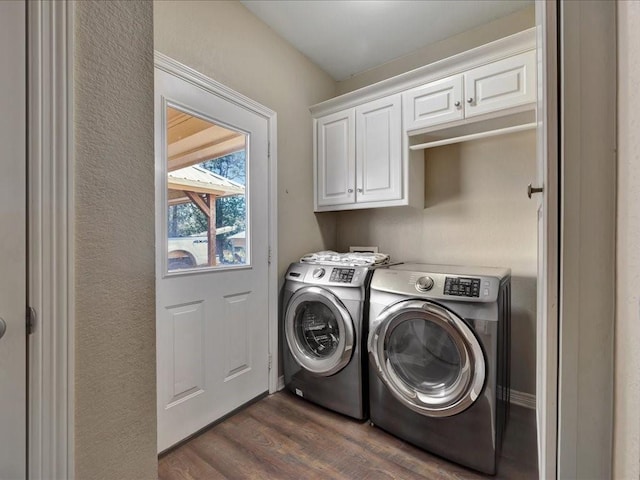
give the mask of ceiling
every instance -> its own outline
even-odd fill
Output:
[[[240,0],[246,7],[296,48],[338,81],[343,80],[428,45],[520,10],[533,4],[533,0]]]

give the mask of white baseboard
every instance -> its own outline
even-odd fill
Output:
[[[536,399],[535,395],[527,393],[514,390],[511,390],[510,395],[510,401],[512,404],[535,410],[536,406]]]

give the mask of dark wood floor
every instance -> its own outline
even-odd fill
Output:
[[[375,427],[343,417],[285,392],[280,392],[257,402],[161,457],[159,461],[159,480],[210,479],[396,479],[537,479],[535,411],[512,405],[511,413],[497,475],[493,477],[483,476],[417,449]]]

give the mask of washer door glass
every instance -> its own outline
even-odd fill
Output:
[[[353,321],[348,311],[337,297],[330,292],[319,287],[305,287],[295,292],[289,301],[285,315],[285,335],[290,352],[300,366],[311,373],[324,376],[332,375],[339,371],[346,366],[351,358],[354,347],[354,330]]]
[[[444,307],[421,300],[407,300],[389,307],[380,314],[369,336],[368,348],[371,362],[378,376],[394,396],[409,408],[424,415],[438,417],[454,415],[470,407],[480,394],[485,382],[485,363],[482,349],[475,335],[462,319]]]
[[[340,335],[341,335],[338,323],[334,314],[324,303],[317,301],[305,301],[300,304],[295,313],[296,317],[294,320],[295,327],[296,341],[309,355],[314,356],[320,359],[329,357],[335,352],[339,345]]]

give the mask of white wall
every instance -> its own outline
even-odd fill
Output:
[[[104,479],[157,479],[155,392],[155,312],[153,98],[152,4],[148,2],[110,1],[75,1],[75,77],[74,81],[75,147],[75,269],[75,367],[75,413],[75,478],[79,480]]]
[[[315,216],[313,212],[312,133],[309,106],[335,95],[335,81],[258,19],[238,1],[155,1],[154,6],[154,45],[155,49],[245,95],[277,112],[278,134],[278,203],[279,269],[281,279],[289,263],[297,260],[305,253],[332,247],[335,241],[335,219],[333,215]]]
[[[536,234],[537,202],[527,199],[525,186],[535,178],[535,132],[530,131],[425,150],[425,208],[399,207],[346,212],[338,215],[338,249],[347,249],[351,245],[376,245],[396,261],[416,261],[422,263],[507,267],[512,269],[512,311],[513,319],[512,342],[512,387],[520,392],[535,393],[536,277],[537,259]]]
[[[617,244],[615,362],[614,445],[613,447],[614,463],[613,479],[640,479],[640,286],[640,93],[638,89],[640,82],[640,2],[619,2],[617,15],[618,27],[618,124],[618,159]]]

